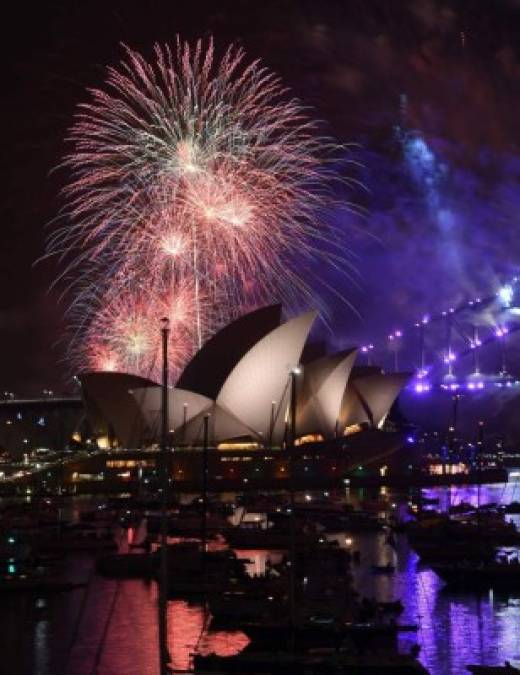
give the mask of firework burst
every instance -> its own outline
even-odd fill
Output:
[[[76,367],[86,369],[125,372],[160,379],[161,365],[161,339],[158,327],[163,317],[168,319],[172,334],[169,352],[170,368],[175,376],[186,361],[192,350],[194,339],[193,331],[195,323],[193,299],[193,288],[190,282],[159,292],[152,303],[148,292],[144,290],[123,293],[113,297],[101,297],[86,330],[76,333],[73,339],[73,353],[77,360]],[[204,298],[200,299],[204,307]]]
[[[188,284],[193,292],[194,344],[198,344],[220,323],[240,314],[243,307],[274,300],[290,301],[312,296],[311,289],[296,270],[294,261],[313,257],[321,245],[329,246],[336,235],[320,225],[316,216],[334,200],[330,182],[339,178],[331,167],[338,146],[317,134],[317,127],[297,100],[290,97],[278,77],[256,62],[246,64],[243,50],[232,45],[217,61],[212,40],[205,45],[200,40],[193,48],[177,39],[176,47],[156,46],[152,63],[130,48],[117,68],[109,68],[105,88],[90,90],[91,101],[81,105],[68,139],[74,149],[64,162],[72,177],[66,191],[66,226],[56,230],[49,240],[49,252],[63,254],[69,261],[63,274],[77,295],[72,307],[81,317],[81,330],[96,336],[100,315],[132,318],[127,298],[160,306],[161,292]],[[121,363],[121,348],[104,344],[100,352],[109,363]],[[114,312],[114,297],[125,297],[126,312]],[[132,370],[141,370],[140,341],[134,345],[136,365]],[[127,327],[114,322],[114,330],[128,335]],[[203,317],[202,297],[212,310]],[[108,308],[98,309],[100,295]],[[156,324],[140,332],[158,331]],[[143,337],[143,352],[151,339]],[[143,287],[150,297],[142,300]]]

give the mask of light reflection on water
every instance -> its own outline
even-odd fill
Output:
[[[138,580],[112,581],[94,576],[86,597],[84,589],[53,595],[37,606],[38,596],[0,596],[0,633],[2,640],[1,675],[95,675],[95,662],[99,662],[97,675],[155,675],[157,671],[156,593],[154,584]],[[463,675],[467,663],[502,664],[506,659],[520,663],[520,597],[498,596],[491,591],[482,595],[449,593],[443,590],[439,578],[428,568],[421,565],[403,535],[396,536],[396,549],[387,543],[385,534],[343,533],[337,536],[339,544],[346,547],[345,538],[353,539],[348,548],[361,550],[361,565],[352,567],[356,585],[362,594],[383,601],[402,599],[405,610],[399,619],[401,623],[418,625],[418,633],[402,633],[400,648],[407,652],[416,641],[421,645],[420,659],[433,675]],[[244,648],[248,638],[239,631],[203,632],[206,617],[203,605],[176,601],[169,604],[170,651],[175,668],[183,670],[189,667],[192,654],[196,649],[204,653],[234,654]],[[442,508],[462,502],[477,503],[478,491],[476,486],[440,488],[423,491],[427,496],[439,498]],[[506,485],[481,486],[480,503],[520,501],[520,481]],[[283,552],[238,551],[239,556],[249,559],[248,569],[251,574],[263,574],[267,558],[275,563],[280,561]],[[80,556],[73,559],[71,578],[88,580],[92,565],[90,558]],[[374,575],[369,566],[388,562],[397,565],[394,575]],[[105,640],[101,640],[114,599],[114,608]],[[367,497],[363,490],[350,494],[353,502]]]
[[[363,595],[385,602],[400,599],[406,609],[399,618],[400,623],[418,625],[417,633],[401,633],[400,649],[407,652],[415,642],[421,646],[420,659],[432,675],[456,675],[466,673],[466,665],[470,663],[497,664],[507,659],[520,662],[520,597],[497,597],[492,591],[480,596],[470,593],[455,593],[445,591],[439,578],[427,567],[421,565],[416,555],[409,547],[405,535],[396,536],[397,567],[394,575],[372,574],[369,564],[390,561],[392,554],[384,536],[357,535],[353,546],[361,551],[362,566],[352,568],[356,586]]]
[[[0,675],[155,675],[158,671],[157,648],[157,609],[155,584],[139,580],[113,581],[93,575],[89,587],[65,593],[49,595],[44,604],[37,595],[5,595],[0,597],[0,634],[2,638],[2,654],[0,660]],[[207,621],[207,614],[203,605],[177,600],[168,604],[169,644],[173,666],[179,670],[188,670],[194,651],[231,655],[243,650],[249,639],[238,630],[210,632],[202,631]],[[69,578],[86,581],[90,575],[93,561],[83,556],[71,559]]]
[[[408,545],[406,535],[396,536],[396,552],[386,541],[386,536],[380,534],[375,536],[355,534],[352,547],[361,551],[362,566],[352,566],[355,582],[362,595],[384,601],[400,599],[406,608],[399,619],[400,623],[419,625],[417,633],[401,633],[400,648],[407,652],[416,641],[421,647],[420,659],[432,675],[466,675],[466,664],[473,663],[496,665],[508,660],[520,666],[520,593],[502,596],[487,590],[482,594],[449,592],[443,589],[443,584],[430,568],[422,565]],[[429,498],[439,498],[439,508],[444,510],[463,501],[476,505],[479,491],[477,486],[454,486],[450,488],[434,488],[422,491]],[[482,485],[480,491],[480,503],[506,504],[514,500],[520,500],[520,481],[516,480],[504,485]],[[397,567],[395,575],[373,575],[370,569],[370,564],[383,564],[397,559]],[[519,516],[511,516],[518,526],[520,522]],[[337,541],[344,540],[343,534]]]

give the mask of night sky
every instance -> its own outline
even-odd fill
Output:
[[[411,323],[424,312],[441,309],[475,293],[485,293],[519,267],[520,159],[518,152],[520,129],[520,2],[516,0],[475,0],[444,2],[431,0],[221,1],[63,2],[16,3],[3,18],[2,54],[2,219],[0,333],[0,388],[28,395],[48,386],[63,391],[66,374],[62,345],[54,346],[62,334],[66,301],[49,286],[59,270],[55,262],[34,263],[43,252],[45,237],[63,203],[59,193],[68,175],[56,168],[65,152],[64,138],[78,102],[86,100],[86,87],[102,85],[106,66],[122,58],[121,41],[149,56],[154,42],[172,42],[177,34],[189,40],[213,34],[218,48],[234,40],[244,46],[250,59],[261,58],[326,124],[325,128],[341,142],[356,144],[351,157],[364,165],[353,174],[366,185],[349,196],[369,211],[365,219],[329,213],[325,216],[347,232],[358,278],[330,277],[361,316],[335,300],[327,300],[335,332],[328,340],[337,347],[385,335],[404,321]]]

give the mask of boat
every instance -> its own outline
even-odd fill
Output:
[[[520,534],[513,523],[508,523],[503,520],[503,516],[493,514],[461,520],[457,520],[450,518],[436,519],[415,524],[407,529],[410,543],[421,559],[429,564],[434,563],[457,563],[461,561],[492,562],[495,557],[497,548],[501,546],[515,546],[520,544]]]
[[[81,524],[68,525],[60,529],[56,536],[41,543],[39,550],[43,552],[54,552],[91,551],[112,550],[117,549],[112,530],[106,527],[100,528],[85,523]]]
[[[199,513],[192,511],[191,512],[185,511],[184,513],[170,514],[167,518],[167,526],[168,536],[175,537],[201,537],[201,517]],[[218,516],[213,514],[209,514],[206,525],[206,531],[208,535],[213,535],[221,531],[227,524],[224,518]],[[147,512],[147,528],[149,533],[156,535],[160,533],[160,516],[152,512]]]
[[[108,508],[107,504],[99,504],[96,508],[80,512],[79,516],[82,523],[91,523],[102,524],[106,526],[111,526],[116,521],[117,511]]]
[[[472,504],[467,502],[462,501],[457,504],[449,507],[448,512],[451,514],[458,514],[469,513],[475,510],[475,508]]]
[[[74,582],[44,575],[32,574],[22,574],[18,575],[7,575],[0,578],[0,593],[9,592],[14,592],[18,593],[25,592],[51,593],[64,592],[81,588],[86,587],[86,582]]]
[[[419,496],[418,501],[419,503],[425,505],[438,505],[440,501],[439,497],[438,497]]]
[[[344,513],[319,518],[320,524],[324,527],[326,532],[332,533],[339,532],[351,532],[353,533],[360,532],[364,533],[369,532],[378,532],[384,529],[386,525],[384,520],[374,513],[363,511],[351,510]]]
[[[46,558],[36,553],[29,545],[16,541],[14,537],[10,536],[5,551],[0,550],[0,593],[7,592],[25,592],[36,591],[44,593],[70,590],[86,585],[83,583],[72,582],[63,577],[61,560],[56,558]]]
[[[421,521],[409,526],[407,530],[411,545],[415,548],[418,544],[436,542],[445,547],[447,542],[470,544],[475,543],[479,544],[484,542],[492,546],[513,546],[520,545],[520,535],[514,523],[505,521],[503,514],[499,513],[478,513],[458,519],[454,518],[444,517]]]
[[[466,561],[488,562],[494,560],[496,553],[496,547],[486,542],[480,542],[450,541],[449,545],[445,542],[435,539],[431,541],[412,542],[412,547],[423,562],[427,564],[438,563],[444,563]]]
[[[289,651],[255,651],[247,649],[234,656],[219,656],[212,654],[205,656],[198,654],[194,655],[194,673],[201,675],[205,673],[230,673],[273,675],[324,675],[324,673],[343,673],[351,675],[428,675],[428,671],[420,664],[414,656],[394,653],[389,653],[356,655],[329,650],[318,650],[305,654]]]
[[[257,648],[266,649],[276,646],[280,648],[288,644],[293,632],[295,648],[300,651],[308,651],[312,649],[327,647],[338,649],[347,644],[358,653],[364,653],[370,650],[379,650],[383,649],[397,651],[397,638],[399,633],[417,631],[417,625],[399,624],[391,621],[349,622],[338,620],[334,615],[321,615],[317,614],[297,623],[293,629],[287,619],[277,620],[262,620],[244,621],[240,623],[240,628],[253,642]]]
[[[384,602],[377,602],[377,609],[384,614],[391,614],[400,615],[404,611],[404,607],[400,599],[399,600]]]
[[[190,595],[197,590],[199,594],[209,589],[223,591],[228,580],[234,578],[245,578],[245,561],[238,559],[234,553],[229,550],[205,552],[201,551],[199,542],[182,542],[168,545],[168,569],[170,580],[170,591],[176,595],[183,591]],[[150,578],[155,577],[159,568],[160,546],[156,551],[149,553],[138,553],[134,552],[102,556],[96,561],[97,571],[104,576],[110,578]],[[208,580],[208,589],[201,584],[202,573]],[[209,582],[212,577],[213,581]]]
[[[474,675],[515,675],[520,674],[520,669],[512,666],[507,660],[503,666],[496,666],[474,665],[467,665],[466,668],[468,671]]]
[[[271,550],[289,550],[291,538],[289,530],[283,529],[244,529],[237,527],[227,529],[222,533],[231,547],[244,550],[251,549],[256,550],[260,549]],[[298,532],[295,538],[295,546],[302,546],[309,545],[317,541],[316,535],[312,535]]]
[[[383,499],[379,499],[367,500],[362,501],[360,505],[364,512],[377,513],[384,513],[390,510],[391,506],[388,499]]]
[[[502,559],[489,562],[470,562],[466,561],[455,563],[448,563],[431,565],[433,570],[448,586],[466,589],[472,589],[491,588],[505,590],[511,590],[520,589],[520,561],[516,558],[506,560]]]
[[[520,545],[520,533],[514,524],[505,520],[503,510],[499,510],[496,502],[482,506],[480,500],[481,473],[482,467],[480,454],[479,459],[477,504],[474,513],[462,515],[459,519],[453,515],[435,523],[429,534],[442,539],[435,542],[440,545],[444,544],[446,551],[460,550],[460,558],[447,561],[436,562],[431,565],[432,569],[449,587],[472,590],[490,588],[507,591],[520,588],[520,560],[518,556],[510,557],[506,554],[490,557],[490,550],[501,546]],[[424,544],[424,533],[416,530],[411,539],[412,546]],[[464,510],[466,505],[462,503]]]
[[[212,617],[211,625],[214,630],[226,627],[242,626],[249,622],[257,622],[260,618],[272,620],[287,616],[287,599],[276,590],[265,590],[261,592],[256,592],[250,588],[227,590],[223,593],[215,594],[208,597],[208,607]]]
[[[393,574],[395,571],[396,567],[389,562],[383,565],[372,565],[372,572],[376,574]]]

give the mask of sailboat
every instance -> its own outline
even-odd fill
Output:
[[[495,549],[500,543],[504,543],[504,532],[508,532],[514,541],[520,540],[520,535],[513,524],[505,523],[502,520],[483,522],[480,496],[481,482],[479,477],[477,497],[476,524],[474,526],[473,541],[488,542],[487,557],[482,556],[465,557],[463,551],[459,560],[453,560],[449,562],[436,562],[431,565],[434,572],[450,586],[459,588],[472,589],[494,588],[502,590],[511,590],[520,588],[520,559],[518,553],[496,555]],[[478,438],[477,442],[479,471],[481,470],[481,459],[483,432],[483,423],[479,422]]]
[[[492,561],[462,561],[451,563],[439,563],[431,565],[433,570],[449,586],[471,590],[489,588],[504,590],[516,590],[520,588],[520,561],[518,556],[505,554]]]

